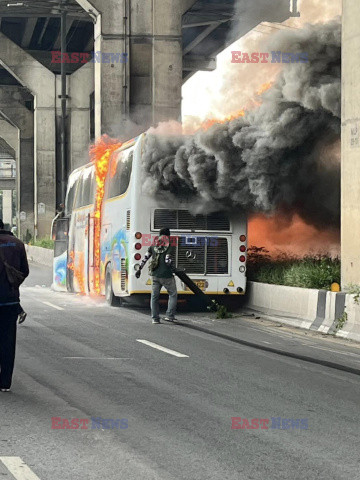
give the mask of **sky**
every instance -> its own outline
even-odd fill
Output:
[[[300,18],[291,18],[281,24],[262,23],[241,39],[230,46],[217,56],[217,69],[212,72],[198,72],[185,83],[182,93],[183,99],[182,106],[183,124],[191,126],[210,118],[222,119],[229,115],[235,114],[244,107],[249,106],[256,95],[256,91],[265,83],[274,80],[279,71],[279,64],[231,64],[232,51],[254,52],[259,51],[266,51],[266,41],[280,29],[299,28],[308,23],[326,22],[341,14],[341,0],[299,0],[298,7]]]

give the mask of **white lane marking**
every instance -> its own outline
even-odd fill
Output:
[[[73,357],[62,357],[65,359],[72,359],[89,360],[129,360],[133,358],[129,357],[79,357],[75,356]]]
[[[51,307],[60,311],[64,311],[64,308],[58,306],[46,301],[41,301],[41,303],[50,307]]]
[[[40,480],[22,460],[20,457],[0,457],[0,461],[1,461],[16,480]]]
[[[153,348],[164,352],[179,358],[189,358],[189,356],[161,346],[157,344],[150,342],[146,340],[137,339],[136,341],[144,344]]]
[[[271,343],[266,341],[263,341],[263,343],[271,345]]]

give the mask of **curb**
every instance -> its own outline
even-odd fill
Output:
[[[279,355],[304,361],[309,363],[316,364],[330,368],[351,373],[356,375],[360,375],[360,369],[350,367],[332,362],[298,354],[262,345],[237,338],[215,331],[206,328],[183,322],[177,320],[176,324],[187,328],[209,334],[228,341],[259,350],[272,353]]]

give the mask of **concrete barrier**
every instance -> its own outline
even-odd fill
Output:
[[[356,303],[353,296],[342,292],[338,293],[320,290],[283,286],[253,282],[248,282],[246,308],[262,313],[271,318],[293,326],[335,335],[353,340],[360,341],[360,301]],[[347,315],[347,319],[343,328],[337,330],[337,324],[345,311]]]
[[[341,330],[337,332],[337,336],[350,339],[355,340],[360,342],[360,305],[359,300],[356,300],[354,295],[347,294],[345,297],[345,311],[347,315],[346,321],[344,326]]]
[[[26,245],[25,246],[28,258],[28,260],[37,263],[47,266],[52,267],[53,264],[54,252],[53,250],[34,246]]]
[[[305,289],[294,287],[283,286],[254,282],[248,282],[247,291],[247,307],[251,309],[275,316],[286,317],[287,323],[304,328],[310,328],[315,319],[317,314],[318,294],[318,290]]]

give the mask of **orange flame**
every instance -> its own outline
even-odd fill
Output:
[[[84,272],[85,265],[84,260],[84,252],[78,252],[70,251],[69,256],[68,269],[74,272],[74,275],[78,283],[81,295],[86,293],[85,285]],[[78,259],[78,264],[76,264],[76,259]]]
[[[282,253],[286,253],[292,256],[301,257],[311,254],[328,254],[334,257],[339,256],[340,252],[340,234],[338,230],[330,228],[320,230],[313,226],[308,224],[297,215],[289,217],[279,212],[275,212],[270,218],[263,214],[258,214],[254,215],[249,218],[248,233],[248,244],[252,246],[263,247],[269,251],[271,256],[275,257]]]
[[[237,112],[231,114],[222,118],[214,118],[208,119],[202,122],[200,126],[197,130],[207,130],[216,124],[223,124],[231,121],[237,118],[245,116],[246,112],[252,108],[257,107],[261,105],[261,101],[258,99],[252,99],[245,107]],[[256,92],[256,96],[260,96],[266,91],[270,89],[274,84],[274,82],[267,82],[262,84]]]
[[[259,96],[263,94],[264,92],[268,90],[273,86],[274,82],[266,82],[268,83],[264,83],[257,91],[256,94]]]
[[[94,210],[94,289],[95,293],[100,294],[101,290],[100,278],[101,256],[101,227],[102,207],[105,190],[105,182],[110,163],[111,155],[123,144],[118,141],[119,140],[113,139],[106,135],[103,135],[95,144],[90,147],[90,156],[95,165],[95,174],[97,186]]]
[[[223,124],[227,122],[229,122],[237,118],[242,117],[245,115],[245,111],[243,108],[242,110],[227,116],[222,119],[208,119],[203,122],[202,123],[199,129],[200,130],[207,130],[216,124]]]

